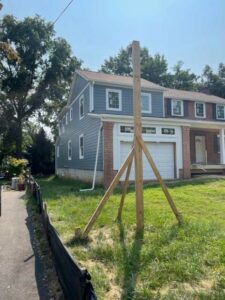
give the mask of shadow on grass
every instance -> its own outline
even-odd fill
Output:
[[[128,299],[130,300],[134,298],[134,294],[137,282],[137,279],[140,268],[140,254],[143,243],[143,231],[140,232],[135,234],[134,241],[132,245],[130,250],[128,250],[128,249],[125,242],[125,238],[124,227],[122,223],[118,221],[118,225],[120,234],[120,244],[122,249],[123,257],[123,273],[122,292],[121,299]]]

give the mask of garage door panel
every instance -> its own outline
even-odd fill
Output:
[[[174,177],[174,147],[173,143],[161,143],[145,142],[161,175],[164,179],[173,179]],[[143,155],[143,174],[144,180],[152,180],[156,179],[154,174],[144,154]],[[132,143],[130,142],[121,142],[121,146],[120,149],[121,151],[120,156],[120,160],[121,164],[123,163],[132,147]],[[131,171],[130,180],[134,180],[135,179],[134,172],[134,162],[133,162]],[[122,179],[123,181],[125,177],[125,173]]]

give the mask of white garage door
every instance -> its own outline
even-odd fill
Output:
[[[174,144],[172,143],[164,143],[146,142],[146,144],[160,173],[163,178],[166,179],[174,179]],[[154,174],[143,152],[143,176],[145,180],[147,180],[156,179]],[[123,163],[132,147],[132,143],[131,142],[127,142],[121,141],[121,147],[120,160],[121,164]],[[134,180],[135,179],[134,174],[134,162],[133,160],[132,168],[130,176],[130,180]],[[121,179],[124,180],[125,176],[125,173]]]

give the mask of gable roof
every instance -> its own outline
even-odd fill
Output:
[[[196,101],[214,103],[225,104],[225,99],[217,96],[205,94],[205,93],[189,91],[173,89],[167,89],[164,93],[164,97],[167,98],[171,98],[175,99]]]
[[[133,87],[133,77],[129,76],[108,74],[103,72],[99,72],[87,71],[80,70],[76,72],[84,78],[89,81],[93,81],[97,83],[104,84],[109,84],[122,86]],[[144,90],[144,88],[151,90],[154,90],[165,91],[166,89],[157,84],[156,84],[144,79],[141,79],[141,86]]]

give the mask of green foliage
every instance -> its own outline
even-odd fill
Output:
[[[89,240],[81,242],[74,239],[74,230],[78,227],[84,228],[89,218],[96,208],[104,192],[102,188],[97,188],[94,192],[80,193],[79,189],[84,187],[80,182],[52,177],[39,180],[44,200],[47,201],[49,213],[53,222],[70,251],[81,264],[89,270],[99,299],[135,299],[225,299],[225,274],[225,229],[224,210],[225,184],[223,180],[204,179],[169,185],[169,189],[178,208],[182,212],[185,221],[184,225],[179,227],[173,214],[159,186],[153,185],[144,187],[145,227],[143,236],[135,234],[135,188],[130,188],[125,200],[123,215],[123,223],[115,222],[121,194],[119,189],[111,196],[90,233]]]
[[[31,166],[31,170],[32,174],[50,174],[54,173],[54,145],[52,141],[46,137],[46,133],[42,127],[39,132],[33,135],[32,139],[32,143],[28,149],[29,161],[30,159]]]
[[[26,124],[33,115],[40,111],[40,120],[54,126],[57,112],[64,106],[68,95],[73,74],[76,68],[80,67],[81,61],[72,55],[71,48],[64,39],[55,37],[55,32],[52,24],[45,21],[38,16],[32,18],[28,17],[23,20],[19,21],[13,16],[7,15],[1,20],[0,25],[1,29],[0,34],[0,40],[9,44],[19,55],[20,61],[13,59],[9,59],[4,51],[0,51],[0,85],[1,89],[0,96],[0,116],[5,116],[7,135],[11,136],[10,132],[11,128],[16,128],[17,133],[14,137],[17,156],[21,156],[22,152],[23,129]]]
[[[22,175],[25,173],[25,168],[27,167],[28,163],[29,162],[25,159],[18,159],[14,157],[9,156],[4,158],[2,163],[3,171],[6,172],[7,172],[8,176],[11,177],[15,175],[17,176]]]
[[[164,57],[159,54],[152,56],[149,53],[148,49],[144,47],[141,50],[140,57],[141,55],[141,73],[142,77],[146,79],[154,82],[159,84],[163,84],[164,82],[167,71],[167,63]],[[104,63],[101,67],[101,71],[108,73],[122,75],[132,75],[132,70],[131,49],[130,45],[126,48],[120,50],[118,54],[114,57],[110,57],[109,59],[104,61]]]

